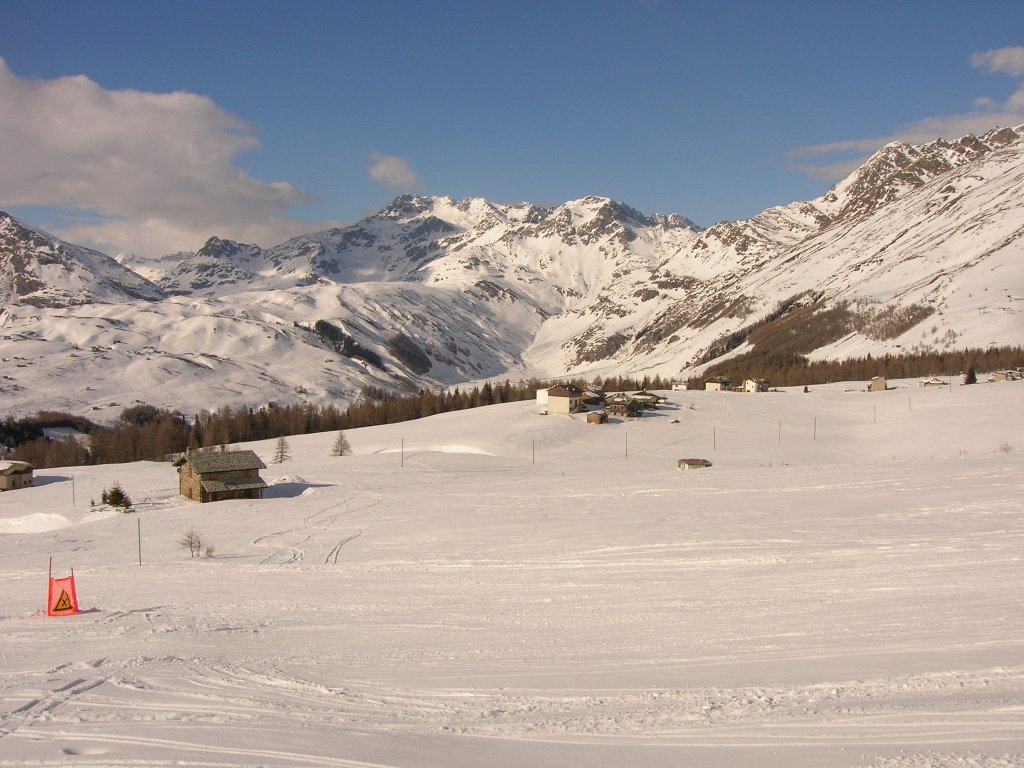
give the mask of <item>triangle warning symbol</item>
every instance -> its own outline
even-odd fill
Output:
[[[73,607],[71,603],[70,598],[65,590],[62,590],[61,594],[53,609],[55,611],[63,611],[72,610]]]

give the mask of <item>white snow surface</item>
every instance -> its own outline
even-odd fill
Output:
[[[867,393],[862,382],[757,394],[672,392],[667,405],[637,421],[588,426],[582,417],[540,416],[533,403],[507,404],[346,433],[355,455],[330,457],[335,433],[289,437],[290,462],[270,465],[275,440],[248,445],[268,463],[266,499],[199,505],[181,498],[172,465],[150,462],[37,471],[35,487],[0,495],[0,766],[401,766],[410,768],[498,766],[754,766],[884,768],[990,768],[1024,765],[1024,405],[1024,384],[1012,382],[920,390],[908,380],[883,393]],[[81,612],[73,616],[45,616],[46,575],[51,555],[55,577],[74,571]],[[117,481],[134,501],[136,512],[127,515],[91,502]],[[193,526],[215,550],[214,557],[191,559],[178,541]],[[709,458],[712,468],[679,472],[677,458]]]

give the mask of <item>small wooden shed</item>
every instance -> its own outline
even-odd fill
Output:
[[[700,458],[684,458],[677,461],[677,469],[684,470],[712,467],[712,462],[706,459]]]

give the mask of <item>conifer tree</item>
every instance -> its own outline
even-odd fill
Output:
[[[105,489],[101,494],[101,499],[102,503],[112,506],[123,508],[127,512],[133,511],[133,504],[130,498],[125,492],[117,482],[109,489]]]
[[[291,459],[289,446],[285,438],[283,436],[278,438],[272,460],[272,464],[280,464]]]
[[[347,439],[342,431],[338,431],[337,437],[331,450],[330,455],[339,457],[349,455],[353,452]]]

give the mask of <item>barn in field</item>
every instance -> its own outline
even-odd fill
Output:
[[[258,472],[267,467],[252,450],[248,450],[234,451],[211,451],[207,452],[191,451],[185,454],[173,464],[179,471],[179,494],[201,503],[231,499],[261,499],[267,486]]]

